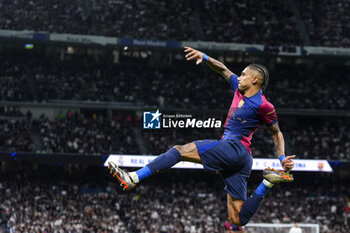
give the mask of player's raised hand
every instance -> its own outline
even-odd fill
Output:
[[[297,155],[292,155],[290,156],[286,156],[281,162],[282,167],[285,171],[289,171],[290,170],[294,167],[294,162],[290,159],[294,159],[296,156]]]
[[[185,48],[184,52],[187,53],[185,56],[187,60],[187,61],[196,60],[196,65],[199,65],[203,60],[204,54],[201,52],[190,47],[186,47],[185,45],[184,49]]]

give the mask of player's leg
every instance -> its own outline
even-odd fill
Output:
[[[264,179],[261,183],[249,198],[244,201],[237,199],[233,198],[232,196],[228,194],[227,199],[227,203],[230,223],[241,226],[246,225],[254,214],[256,213],[260,205],[268,191],[276,184],[282,182],[289,182],[293,181],[293,177],[283,171],[279,171],[272,169],[268,168],[264,170],[263,175]],[[237,182],[240,176],[236,174],[226,180],[233,181]],[[231,190],[229,191],[234,192],[232,188],[228,188],[225,190]]]
[[[234,224],[235,225],[240,226],[239,213],[244,203],[244,201],[233,198],[230,194],[227,194],[227,201],[228,217],[230,224]]]
[[[197,163],[202,163],[196,146],[194,142],[192,142],[184,145],[176,145],[166,152],[160,155],[144,167],[134,172],[130,172],[125,171],[112,162],[109,163],[109,168],[113,174],[119,181],[123,187],[127,190],[131,190],[134,186],[142,180],[159,171],[171,167],[182,160],[183,161],[189,161]]]
[[[237,199],[233,197],[229,194],[227,194],[227,203],[229,218],[230,223],[239,226],[243,226],[247,224],[252,216],[256,213],[267,192],[268,192],[273,185],[273,184],[268,181],[264,179],[264,180],[253,193],[250,197],[245,200],[245,201]]]
[[[130,173],[134,178],[137,183],[151,175],[161,170],[169,168],[181,161],[189,161],[197,163],[201,163],[201,160],[198,151],[194,142],[183,145],[176,145],[166,152],[160,155],[144,167],[136,171],[137,172]]]
[[[187,161],[201,164],[202,163],[201,158],[198,152],[196,144],[193,142],[183,145],[177,145],[173,147],[178,150],[180,153],[182,162],[183,161]]]

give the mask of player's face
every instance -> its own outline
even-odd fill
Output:
[[[241,73],[241,74],[238,78],[238,89],[242,92],[243,90],[243,92],[251,87],[253,84],[254,75],[255,75],[253,70],[252,70],[248,67],[246,67]]]

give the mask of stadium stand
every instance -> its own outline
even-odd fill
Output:
[[[6,172],[2,171],[0,178],[1,199],[0,205],[4,212],[10,227],[16,232],[27,232],[31,231],[50,232],[56,231],[73,232],[128,232],[132,233],[143,232],[155,233],[160,232],[188,232],[192,233],[203,232],[211,232],[216,233],[223,232],[224,222],[226,214],[226,199],[221,178],[213,174],[199,171],[168,170],[147,180],[130,193],[121,192],[106,170],[69,165],[65,169],[50,166],[46,167],[41,166],[36,169],[16,169]],[[347,232],[350,218],[348,204],[349,189],[344,185],[346,181],[328,174],[324,175],[316,174],[295,174],[297,178],[301,176],[309,179],[296,179],[295,183],[279,185],[273,188],[269,193],[257,214],[253,217],[252,222],[290,223],[294,221],[313,223],[320,223],[322,233],[330,232],[339,233]],[[253,189],[262,176],[259,172],[254,172],[249,184],[249,194]]]
[[[0,145],[1,151],[9,151],[13,152],[20,151],[34,151],[35,147],[32,137],[30,129],[30,125],[26,121],[22,120],[0,120]]]
[[[44,1],[33,1],[29,2],[21,0],[15,2],[9,1],[4,1],[0,7],[4,13],[0,18],[1,25],[1,29],[30,30],[60,33],[89,34],[130,38],[164,39],[183,40],[193,40],[195,35],[194,27],[188,27],[191,23],[191,3],[189,4],[185,1],[179,1],[176,3],[169,1],[124,1],[106,1],[98,0],[93,2],[87,1],[78,1],[73,4],[69,1],[62,1],[50,0],[50,2]],[[131,25],[124,22],[133,22]],[[171,13],[167,9],[172,9]],[[156,13],[158,17],[153,17]]]
[[[116,195],[111,192],[107,193],[106,186],[99,185],[94,181],[90,183],[82,183],[70,176],[69,180],[65,180],[61,173],[53,168],[58,173],[54,173],[38,171],[38,176],[33,174],[33,172],[27,173],[9,174],[1,176],[0,188],[2,192],[0,205],[4,212],[12,232],[119,232],[124,233],[128,232],[118,213],[118,203],[115,202]],[[103,184],[103,179],[98,182]]]
[[[67,113],[61,113],[54,119],[49,120],[45,115],[29,120],[2,120],[1,152],[10,152],[69,153],[96,155],[101,155],[113,153],[120,154],[141,154],[140,143],[146,148],[143,153],[156,155],[163,153],[175,145],[181,145],[195,140],[208,139],[221,139],[223,128],[183,129],[142,130],[142,123],[138,117],[132,114],[118,113],[112,120],[100,115],[67,111]],[[293,124],[288,123],[289,119],[281,117],[279,121],[286,140],[286,147],[289,152],[297,155],[299,159],[313,159],[350,160],[350,139],[348,134],[349,124],[340,119],[330,120],[300,118]],[[266,127],[262,127],[254,135],[252,142],[252,148],[253,156],[257,158],[275,157],[272,137]],[[225,115],[215,117],[224,123]],[[41,139],[35,143],[33,141],[36,134]],[[193,116],[205,120],[205,115]],[[136,132],[141,138],[134,137]]]
[[[343,83],[345,87],[350,86],[350,78],[348,68],[344,66],[330,65],[323,67],[310,69],[303,65],[288,65],[282,64],[278,66],[277,65],[275,70],[271,72],[270,84],[266,92],[267,97],[269,97],[276,107],[289,108],[329,109],[349,109],[350,107],[349,102],[345,100],[349,94],[348,88],[343,88],[339,83]]]
[[[239,3],[228,1],[223,1],[207,0],[203,2],[204,7],[200,11],[201,21],[203,26],[203,30],[205,34],[204,40],[222,42],[253,43],[271,45],[298,45],[302,44],[302,39],[300,33],[297,29],[297,19],[294,15],[289,5],[285,2],[280,0],[278,1],[258,2],[246,0]]]
[[[133,134],[132,127],[139,124],[138,118],[132,115],[128,115],[118,114],[113,120],[108,120],[101,115],[92,114],[92,115],[83,114],[78,112],[71,113],[70,111],[66,114],[60,114],[57,119],[51,120],[43,115],[33,121],[33,125],[38,129],[42,144],[41,149],[36,151],[43,153],[66,153],[103,155],[112,153],[129,154],[140,154],[139,150]]]
[[[320,158],[332,160],[350,160],[350,140],[348,132],[349,128],[349,123],[343,119],[337,119],[332,121],[322,120],[317,121],[314,119],[310,119],[299,123],[291,129],[285,131],[289,141],[290,148],[293,148],[293,153],[297,154],[299,158],[311,158],[316,159]]]
[[[94,9],[95,25],[98,34],[128,38],[154,39],[167,40],[195,40],[196,36],[195,27],[193,23],[195,17],[192,13],[194,8],[195,1],[183,1],[183,0],[175,2],[163,0],[159,1],[152,0],[152,1],[143,0],[139,1],[135,0],[131,1],[108,1],[98,0],[96,3],[96,8]],[[125,24],[125,22],[131,22],[131,24]]]
[[[224,79],[206,69],[195,70],[184,64],[175,68],[156,68],[146,65],[141,68],[134,62],[132,66],[100,65],[95,62],[88,62],[80,63],[76,62],[48,64],[42,61],[33,61],[29,62],[4,60],[0,74],[1,94],[2,100],[35,101],[45,102],[49,100],[81,100],[119,102],[138,103],[148,105],[183,108],[220,109],[227,109],[231,103],[232,91]],[[350,103],[346,100],[349,94],[349,89],[342,86],[350,86],[349,69],[335,66],[316,71],[303,65],[277,65],[275,69],[271,69],[271,78],[266,94],[267,98],[278,108],[336,109],[350,109]],[[228,66],[238,74],[248,64],[229,64]],[[320,91],[309,94],[315,89]]]
[[[11,106],[7,106],[5,107],[0,107],[0,117],[23,117],[24,115],[20,110],[18,106],[15,107]],[[27,115],[29,115],[32,113],[28,112]]]
[[[349,3],[345,0],[327,1],[321,5],[312,0],[304,1],[296,0],[296,10],[284,1],[254,2],[247,0],[242,1],[238,4],[229,0],[223,1],[210,0],[202,1],[177,1],[176,4],[170,1],[145,1],[132,1],[118,0],[105,1],[99,0],[91,2],[83,0],[72,3],[68,0],[60,1],[55,0],[45,1],[26,1],[22,0],[12,1],[6,0],[1,3],[0,8],[3,13],[0,17],[0,24],[2,29],[26,30],[43,31],[59,33],[87,34],[131,38],[166,40],[184,40],[192,41],[197,40],[223,42],[254,43],[269,45],[282,45],[288,47],[306,44],[304,33],[308,33],[312,45],[319,46],[344,47],[350,45],[348,27],[350,18],[344,13],[349,11]],[[307,32],[302,32],[297,25],[306,24]]]
[[[3,13],[0,19],[1,24],[3,29],[27,30],[42,31],[61,33],[69,32],[79,34],[88,34],[92,33],[90,12],[83,8],[83,2],[87,3],[89,1],[78,1],[73,3],[67,0],[61,1],[57,0],[43,1],[31,1],[20,0],[16,1],[3,1],[0,6]]]
[[[140,104],[159,107],[177,107],[189,112],[193,109],[207,110],[216,108],[215,117],[223,122],[232,97],[232,91],[224,79],[205,68],[198,68],[184,64],[176,66],[176,69],[167,67],[156,68],[146,64],[136,65],[137,60],[129,64],[103,64],[85,59],[84,62],[71,61],[65,62],[44,61],[39,59],[26,60],[14,58],[10,59],[2,59],[0,73],[0,87],[3,101],[24,101],[45,102],[67,100],[72,101],[121,102],[131,105]],[[219,139],[223,130],[188,130],[184,129],[155,131],[141,131],[143,125],[133,112],[131,121],[117,118],[113,120],[105,117],[93,119],[92,115],[76,114],[73,118],[58,116],[53,120],[43,116],[32,120],[31,113],[19,112],[19,106],[2,108],[3,116],[22,116],[23,123],[18,123],[18,119],[4,119],[11,126],[16,125],[24,127],[28,133],[20,134],[20,129],[12,130],[10,139],[3,138],[2,151],[11,152],[17,151],[51,153],[105,154],[109,153],[132,154],[161,154],[174,145],[201,139]],[[309,68],[305,65],[285,64],[277,64],[271,71],[271,79],[265,96],[274,104],[277,110],[285,108],[306,109],[350,109],[350,102],[346,101],[349,94],[350,79],[348,68],[344,66],[328,65],[314,71],[314,67]],[[299,158],[318,158],[340,160],[349,160],[349,138],[346,133],[350,126],[341,119],[333,122],[327,120],[289,123],[280,116],[281,127],[286,136],[287,150],[298,155]],[[258,130],[253,139],[252,149],[255,157],[273,157],[272,140],[267,130]],[[228,66],[234,70],[241,70],[246,64],[229,62]],[[204,119],[209,114],[205,113],[200,117]],[[135,131],[142,138],[135,138]],[[139,148],[144,144],[144,149]],[[311,139],[308,135],[313,135]]]
[[[318,4],[317,1],[309,0],[296,0],[297,3],[311,40],[314,46],[342,47],[350,47],[350,27],[349,29],[350,18],[349,14],[345,13],[350,11],[350,3],[345,0],[339,0],[335,1],[329,0],[325,1],[321,4]]]
[[[1,73],[0,76],[0,91],[2,100],[13,100],[22,101],[31,99],[29,95],[30,95],[30,86],[28,82],[29,81],[27,77],[24,73],[26,69],[26,66],[21,66],[15,63],[11,62],[7,60],[2,60],[0,66]]]

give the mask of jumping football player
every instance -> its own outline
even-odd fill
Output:
[[[269,79],[269,74],[267,69],[263,65],[257,64],[250,64],[243,70],[239,76],[230,71],[223,63],[208,56],[204,53],[189,47],[185,47],[186,59],[189,61],[195,60],[197,65],[204,62],[213,70],[223,76],[232,86],[234,93],[234,97],[224,125],[225,130],[222,139],[218,140],[202,140],[196,141],[183,145],[176,145],[168,151],[160,155],[146,166],[134,172],[128,172],[120,168],[113,162],[109,162],[109,168],[111,172],[118,180],[125,190],[131,190],[139,182],[152,174],[164,169],[169,168],[181,161],[188,161],[202,164],[204,169],[220,172],[226,185],[224,189],[227,193],[227,198],[228,218],[231,224],[242,226],[246,225],[257,210],[264,197],[273,185],[282,182],[289,182],[293,181],[293,177],[288,172],[294,167],[294,163],[291,159],[295,158],[295,155],[285,157],[284,138],[279,126],[275,109],[273,105],[267,101],[262,91],[267,87]],[[252,167],[252,158],[250,146],[252,136],[256,129],[262,125],[267,125],[272,134],[277,154],[281,163],[282,167],[285,171],[279,171],[272,169],[265,169],[263,173],[264,178],[262,182],[248,199],[246,198],[247,188],[247,180],[250,175]]]

